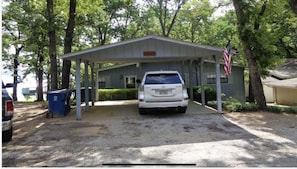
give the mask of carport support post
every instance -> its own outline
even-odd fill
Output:
[[[216,73],[216,82],[217,98],[217,111],[218,113],[222,113],[222,108],[221,93],[221,84],[220,79],[221,75],[220,74],[220,69],[219,56],[215,55],[217,56],[213,56],[215,57]]]
[[[99,72],[96,66],[95,71],[95,76],[96,74],[95,81],[95,92],[96,90],[95,95],[95,100],[98,101],[99,99],[99,94],[98,90],[99,88],[98,79],[99,75],[98,77],[99,73]]]
[[[84,61],[85,69],[85,84],[84,82],[85,86],[85,111],[88,112],[89,112],[89,86],[88,71],[88,61]]]
[[[205,102],[205,96],[204,83],[203,78],[204,80],[203,76],[204,68],[204,60],[205,59],[201,58],[200,63],[200,79],[201,93],[201,102],[204,107],[206,103]]]
[[[189,60],[189,84],[190,94],[190,98],[193,102],[194,99],[193,96],[193,87],[192,78],[193,80],[192,73],[193,69],[192,68],[193,64],[193,60]]]
[[[75,77],[76,81],[76,118],[77,120],[81,120],[81,85],[80,80],[81,82],[80,77],[80,67],[81,61],[80,59],[76,59],[76,79]]]
[[[91,65],[91,82],[92,86],[91,84],[92,90],[91,94],[92,98],[91,96],[92,100],[92,106],[96,105],[95,104],[95,91],[94,84],[95,86],[94,81],[94,62],[92,62]]]

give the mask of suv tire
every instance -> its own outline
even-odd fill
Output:
[[[2,141],[4,142],[8,142],[12,140],[13,130],[13,128],[9,129],[11,130],[3,131],[2,134]]]
[[[142,115],[146,115],[147,113],[145,109],[143,108],[139,108],[139,114]]]
[[[185,114],[187,109],[187,107],[179,107],[178,109],[178,113],[183,114]]]

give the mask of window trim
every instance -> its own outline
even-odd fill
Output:
[[[98,80],[98,88],[101,89],[106,88],[106,78],[104,77],[99,77]]]
[[[137,82],[136,84],[137,76],[135,75],[126,75],[128,76],[124,76],[123,81],[124,79],[124,87],[127,88],[129,88],[127,86],[126,79],[129,78],[134,78],[134,82],[135,86],[134,88],[137,88]]]
[[[216,73],[212,72],[208,73],[207,72],[206,79],[207,84],[216,84]],[[223,74],[222,75],[221,73],[220,78],[221,83],[229,83],[229,77],[227,75]]]

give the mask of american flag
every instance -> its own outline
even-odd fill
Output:
[[[223,54],[224,54],[224,59],[225,65],[224,67],[225,73],[228,77],[231,73],[231,53],[230,40],[228,40],[228,44],[227,44]]]

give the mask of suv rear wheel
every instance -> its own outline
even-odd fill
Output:
[[[2,141],[6,142],[11,141],[13,133],[13,128],[9,129],[11,130],[3,131],[2,134]]]
[[[178,113],[183,114],[185,114],[187,109],[187,107],[179,107],[178,109]]]
[[[146,115],[147,113],[147,111],[143,108],[139,108],[139,114],[142,115]]]

